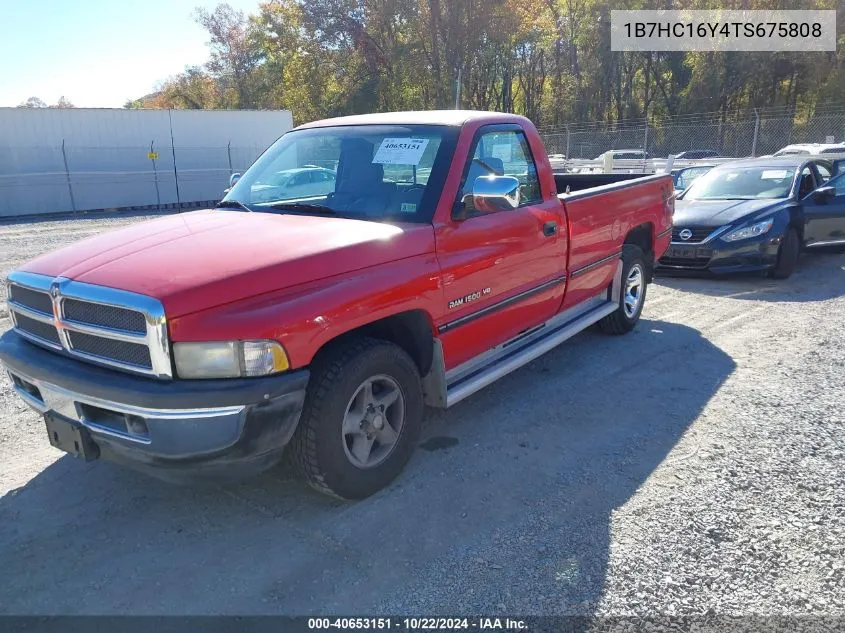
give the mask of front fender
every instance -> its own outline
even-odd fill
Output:
[[[409,310],[423,310],[434,322],[444,306],[437,259],[433,253],[408,258],[278,291],[176,318],[168,323],[172,342],[229,340],[270,339],[279,341],[286,348],[292,369],[307,366],[321,347],[334,338],[380,319]]]

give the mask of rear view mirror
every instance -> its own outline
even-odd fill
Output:
[[[831,186],[825,186],[815,190],[811,195],[814,202],[821,204],[826,204],[836,196],[836,188]]]
[[[239,180],[241,178],[242,174],[237,172],[232,174],[231,173],[229,184],[230,188],[234,186]]]
[[[472,203],[475,210],[484,213],[514,209],[520,206],[520,184],[517,178],[510,176],[489,175],[477,177],[473,184],[472,195]]]

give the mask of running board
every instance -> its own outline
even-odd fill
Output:
[[[445,407],[450,407],[480,390],[502,377],[539,357],[618,309],[618,301],[605,300],[587,310],[575,315],[562,323],[547,322],[544,326],[530,332],[528,336],[523,335],[503,345],[485,364],[459,376],[447,382]]]

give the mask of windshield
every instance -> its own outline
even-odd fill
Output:
[[[790,193],[795,173],[795,167],[761,167],[714,169],[696,179],[684,194],[683,199],[711,200],[730,199],[765,199],[786,198]]]
[[[317,128],[294,131],[283,136],[266,151],[232,188],[222,201],[243,204],[252,211],[330,214],[363,219],[427,222],[431,220],[448,165],[458,128],[410,125],[398,126],[365,125]]]

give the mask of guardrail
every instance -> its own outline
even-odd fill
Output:
[[[555,172],[584,173],[641,173],[645,174],[662,173],[686,167],[703,166],[713,166],[740,160],[748,160],[754,157],[719,157],[695,160],[666,158],[634,159],[620,159],[614,160],[610,158],[606,160],[566,159],[559,155],[551,154],[549,158],[552,168]],[[801,155],[802,157],[828,160],[839,164],[840,172],[845,166],[845,152],[841,153],[830,153],[814,155]],[[764,159],[768,156],[760,156],[755,159]]]
[[[550,156],[550,162],[554,171],[558,172],[581,173],[641,173],[645,174],[664,173],[671,170],[685,167],[717,165],[742,159],[732,157],[723,157],[707,159],[685,160],[671,160],[666,158],[644,159],[609,159],[605,161],[581,159],[567,159]]]

